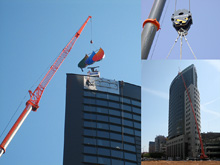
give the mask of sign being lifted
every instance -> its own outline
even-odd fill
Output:
[[[84,89],[95,90],[106,92],[112,93],[119,94],[119,85],[118,81],[106,79],[104,78],[94,77],[88,76],[84,76]]]

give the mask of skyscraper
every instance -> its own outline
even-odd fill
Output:
[[[132,165],[141,164],[141,88],[138,86],[120,81],[111,80],[97,77],[73,74],[67,74],[66,99],[65,129],[64,146],[64,154],[63,163],[64,165],[71,164],[115,164]]]
[[[196,127],[195,121],[188,96],[185,88],[184,83],[180,74],[178,74],[174,79],[170,85],[169,98],[169,119],[167,149],[167,153],[168,157],[172,157],[176,158],[178,157],[184,159],[187,157],[197,157],[199,154],[199,138],[198,133]],[[200,123],[200,97],[199,92],[197,88],[197,74],[195,66],[193,64],[182,71],[182,75],[189,93],[196,116],[199,128],[201,130]]]

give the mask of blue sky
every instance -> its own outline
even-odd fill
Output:
[[[179,69],[183,70],[190,65],[193,64],[195,65],[197,71],[198,81],[198,89],[200,93],[200,103],[201,125],[201,132],[220,132],[220,108],[219,110],[220,104],[220,60],[164,60],[146,60],[142,62],[142,151],[148,151],[149,147],[149,141],[153,141],[157,135],[161,135],[168,136],[168,121],[169,99],[169,91],[170,85],[172,81],[178,73]]]
[[[190,29],[189,33],[186,37],[195,54],[198,59],[220,59],[219,41],[220,35],[217,30],[220,28],[220,23],[217,16],[216,12],[219,10],[220,2],[219,0],[191,0],[190,7],[192,15],[193,20],[193,24]],[[155,39],[152,46],[149,54],[148,59],[166,59],[167,56],[174,42],[178,35],[175,29],[173,28],[171,20],[171,16],[174,12],[175,8],[175,0],[167,0],[161,18],[160,17],[161,30],[156,33]],[[147,19],[154,1],[155,0],[141,0],[141,22],[143,23],[145,19]],[[179,39],[170,55],[168,59],[180,59],[180,39]],[[186,43],[183,38],[183,51],[182,59],[194,59],[194,57]],[[189,9],[189,0],[177,0],[177,4],[176,9]],[[157,37],[158,39],[156,43]]]
[[[91,35],[91,24],[89,22],[66,59],[45,90],[39,105],[40,107],[36,113],[32,111],[8,147],[5,154],[0,159],[0,164],[31,164],[33,165],[62,164],[63,154],[65,106],[66,73],[86,74],[86,70],[82,73],[77,66],[78,62],[83,58],[85,54],[102,47],[106,55],[105,59],[93,66],[100,65],[101,77],[118,80],[122,80],[134,84],[141,85],[140,35],[141,29],[141,19],[140,15],[141,11],[141,5],[140,1],[132,0],[92,0],[44,0],[36,1],[20,0],[19,2],[14,0],[0,1],[0,17],[1,21],[0,32],[0,43],[1,47],[0,74],[1,80],[0,91],[0,114],[1,118],[0,125],[0,132],[1,134],[13,114],[23,99],[21,106],[12,121],[6,132],[0,138],[0,142],[4,138],[16,119],[25,107],[25,102],[29,99],[28,90],[34,91],[40,81],[46,73],[53,61],[88,17],[90,15],[93,17],[92,22],[92,37],[94,44],[90,45]]]

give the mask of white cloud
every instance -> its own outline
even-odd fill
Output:
[[[217,69],[218,72],[220,72],[220,60],[207,60],[208,63]]]
[[[167,93],[155,90],[143,87],[142,88],[143,92],[146,92],[154,95],[164,99],[169,100],[169,94]]]
[[[217,98],[212,100],[201,105],[204,106],[211,104],[220,99],[220,97]]]

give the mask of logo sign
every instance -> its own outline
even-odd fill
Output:
[[[106,79],[97,77],[85,76],[84,77],[84,89],[96,90],[106,92],[112,93],[119,94],[119,85],[118,81]]]

